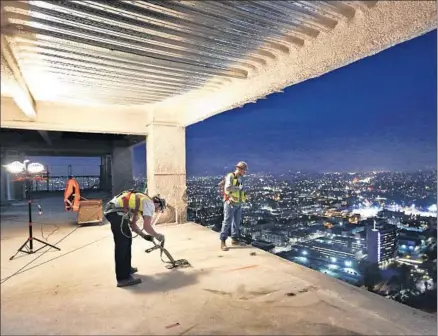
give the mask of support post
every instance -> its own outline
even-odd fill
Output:
[[[155,123],[148,126],[148,134],[146,142],[147,166],[147,183],[148,193],[151,197],[157,194],[166,199],[168,208],[157,224],[164,223],[186,223],[187,215],[186,186],[186,151],[185,128],[177,125]]]
[[[1,197],[0,202],[1,204],[6,203],[10,200],[10,189],[8,177],[8,173],[4,167],[2,165],[1,170],[1,182],[0,186],[1,190]]]
[[[13,181],[13,176],[2,166],[10,163],[14,161],[18,161],[23,162],[25,157],[23,153],[12,151],[6,151],[2,156],[1,160],[2,170],[2,189],[4,188],[2,195],[2,201],[23,200],[25,191],[25,183],[22,181]]]
[[[132,166],[132,147],[124,147],[114,144],[112,154],[111,166],[112,180],[112,194],[116,195],[125,190],[130,189],[134,187],[133,173]]]

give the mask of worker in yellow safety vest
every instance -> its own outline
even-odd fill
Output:
[[[231,233],[232,245],[238,245],[242,243],[239,242],[240,234],[240,225],[242,217],[242,204],[246,202],[247,198],[243,185],[243,176],[247,173],[248,166],[246,162],[240,161],[242,162],[237,163],[235,171],[232,173],[228,173],[222,183],[223,187],[224,217],[220,234],[221,246],[221,250],[228,251],[228,247],[226,245],[226,241]]]
[[[104,215],[111,224],[111,229],[113,233],[115,245],[115,267],[117,283],[117,287],[122,287],[129,286],[141,283],[141,279],[131,276],[139,270],[131,266],[131,257],[132,235],[130,228],[141,237],[146,238],[148,233],[160,242],[164,241],[164,236],[153,229],[152,220],[155,214],[160,211],[163,212],[166,206],[166,201],[158,196],[151,197],[141,192],[132,190],[130,191],[125,191],[116,196],[105,206]],[[145,233],[137,226],[137,221],[139,214],[143,219],[143,229]]]

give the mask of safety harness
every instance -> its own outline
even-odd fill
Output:
[[[127,194],[124,195],[125,191],[120,193],[115,197],[117,198],[123,195],[122,197],[123,209],[118,208],[117,206],[113,207],[109,204],[109,206],[105,211],[105,213],[116,212],[120,212],[122,209],[123,215],[122,220],[120,226],[121,232],[125,237],[130,238],[132,237],[130,237],[125,235],[123,231],[123,223],[125,219],[131,220],[130,215],[130,213],[134,212],[135,214],[139,212],[138,211],[140,207],[140,200],[136,195],[137,191],[133,190],[130,190]],[[134,210],[130,212],[129,205],[130,198],[132,194],[135,194],[135,206]],[[131,238],[136,238],[138,235],[134,237]]]
[[[134,212],[137,213],[140,207],[140,201],[136,194],[134,191],[130,191],[122,198],[123,202],[123,211],[126,215],[129,211],[129,204],[130,198],[133,193],[135,194],[135,207]]]
[[[166,268],[169,269],[184,268],[191,267],[190,263],[185,259],[183,259],[175,260],[168,251],[164,247],[164,239],[159,245],[155,242],[153,237],[149,235],[148,235],[144,237],[144,239],[150,241],[154,244],[154,247],[145,250],[146,253],[149,253],[157,249],[160,249],[160,257],[162,262],[166,264]],[[165,261],[162,256],[163,252],[169,260],[170,261]]]

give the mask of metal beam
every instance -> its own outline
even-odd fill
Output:
[[[20,141],[16,141],[12,142],[8,141],[2,141],[2,147],[6,149],[14,149],[31,156],[48,156],[52,155],[69,156],[99,156],[111,153],[112,149],[111,143],[103,141],[96,142],[95,140],[92,146],[89,141],[83,140],[70,140],[58,143],[51,147],[49,147],[45,144],[41,142],[35,143],[36,142],[31,143]]]
[[[11,50],[7,40],[2,34],[1,39],[1,73],[2,87],[3,85],[19,107],[28,118],[33,121],[37,118],[35,102],[30,92],[22,75],[17,62]]]

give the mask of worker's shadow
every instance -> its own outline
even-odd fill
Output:
[[[209,272],[206,270],[198,271],[200,270],[194,270],[190,268],[180,269],[171,270],[153,275],[135,274],[135,277],[141,278],[142,283],[133,286],[123,287],[123,288],[134,292],[141,293],[159,292],[163,292],[195,284],[198,282],[200,276],[206,275]]]

